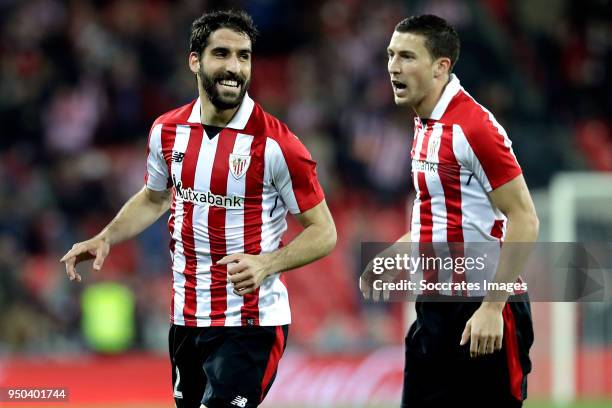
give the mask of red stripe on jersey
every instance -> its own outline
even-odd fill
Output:
[[[264,154],[266,141],[266,137],[254,137],[250,148],[251,162],[246,174],[245,191],[246,201],[245,199],[244,222],[244,252],[248,254],[257,255],[261,253],[262,213],[263,180],[264,176]],[[241,309],[241,320],[243,326],[250,325],[259,325],[259,287],[253,293],[245,295]]]
[[[444,193],[447,223],[447,242],[451,243],[449,247],[451,257],[455,259],[464,257],[464,251],[463,244],[464,240],[462,222],[461,193],[460,166],[456,158],[453,148],[453,132],[451,126],[443,125],[439,154],[439,160],[440,164],[444,163],[444,167],[438,166],[438,173]],[[461,273],[454,272],[452,282],[459,283],[465,281],[465,272]],[[461,295],[468,295],[465,291]]]
[[[260,403],[263,400],[277,371],[279,361],[282,356],[285,346],[286,339],[282,326],[276,326],[276,335],[275,339],[264,374],[262,381],[262,391],[260,399]]]
[[[208,214],[208,230],[210,242],[210,251],[212,264],[210,268],[211,282],[210,290],[211,296],[211,310],[210,314],[211,326],[224,326],[226,318],[225,313],[227,306],[227,266],[215,264],[226,255],[226,233],[225,229],[226,209],[222,207],[210,206]],[[227,196],[227,181],[229,173],[229,156],[232,152],[237,136],[236,132],[224,129],[217,136],[217,148],[214,159],[210,184],[210,191],[215,195]]]
[[[185,258],[185,267],[184,271],[185,281],[184,287],[185,293],[185,301],[183,309],[184,320],[186,326],[197,326],[196,315],[197,306],[196,283],[197,259],[195,249],[195,244],[193,224],[194,203],[183,200],[183,221],[181,233],[183,247],[183,251]],[[183,162],[181,174],[181,180],[183,188],[189,188],[194,189],[195,174],[202,142],[203,132],[201,127],[192,127],[191,129]]]
[[[522,390],[523,378],[524,377],[519,358],[515,318],[509,303],[506,303],[502,312],[504,323],[504,328],[503,343],[506,353],[507,362],[509,371],[510,389],[512,395],[519,401],[523,400]]]
[[[491,230],[490,235],[501,240],[503,236],[503,232],[504,220],[497,219],[496,221],[495,219],[493,226]]]
[[[423,255],[427,258],[436,256],[432,246],[432,236],[433,224],[431,198],[426,182],[426,174],[420,170],[417,174],[417,179],[420,202],[420,240],[418,241],[426,244],[420,248]],[[419,155],[421,160],[426,160],[429,140],[433,129],[432,127],[426,127]],[[437,269],[435,268],[424,268],[423,273],[423,279],[427,282],[437,282]],[[426,290],[424,294],[435,294],[438,292]]]

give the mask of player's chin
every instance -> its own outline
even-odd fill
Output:
[[[238,93],[239,94],[228,94],[224,93],[219,95],[218,100],[220,102],[220,106],[221,106],[225,109],[232,109],[238,107],[242,101],[242,94]]]
[[[239,102],[241,101],[244,95],[243,89],[240,85],[240,87],[230,90],[226,90],[220,93],[221,99],[228,103],[232,103]]]
[[[410,106],[410,99],[405,96],[400,96],[394,95],[394,100],[396,105],[399,106]]]

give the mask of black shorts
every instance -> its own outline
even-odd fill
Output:
[[[289,325],[281,326],[217,327],[189,327],[172,325],[169,334],[169,348],[172,367],[172,377],[173,393],[177,408],[200,408],[201,403],[210,408],[249,408],[258,406],[269,390],[275,378],[279,361],[285,349]]]
[[[526,294],[513,296],[503,309],[504,333],[502,350],[483,357],[471,358],[469,354],[469,343],[463,346],[459,345],[466,322],[480,306],[481,302],[425,302],[416,300],[417,319],[411,327],[406,338],[406,360],[404,374],[404,387],[401,408],[450,407],[520,407],[527,394],[527,375],[531,370],[531,363],[528,353],[533,341],[533,330],[529,300]]]

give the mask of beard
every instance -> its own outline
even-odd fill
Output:
[[[213,105],[219,110],[227,110],[236,108],[241,104],[250,84],[250,79],[245,80],[244,78],[232,73],[228,73],[213,75],[206,74],[203,69],[200,69],[200,75],[205,93]],[[234,80],[238,83],[240,91],[237,95],[231,94],[224,94],[219,92],[216,85],[222,80]]]

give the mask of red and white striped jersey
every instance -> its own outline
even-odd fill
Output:
[[[287,227],[286,216],[288,211],[294,214],[303,212],[322,202],[324,195],[316,176],[316,164],[298,138],[280,121],[265,111],[246,94],[244,100],[230,123],[214,138],[207,137],[201,124],[199,99],[159,117],[154,123],[150,133],[145,181],[148,188],[159,192],[172,187],[173,197],[168,225],[171,237],[170,244],[173,274],[173,295],[171,305],[171,320],[174,324],[189,326],[240,326],[253,325],[272,326],[289,324],[291,320],[287,289],[281,274],[269,275],[254,293],[242,297],[234,294],[232,285],[228,281],[226,266],[215,264],[224,256],[234,253],[260,254],[276,250],[281,244],[281,238]]]
[[[487,193],[516,178],[522,172],[514,154],[507,133],[490,112],[474,100],[461,86],[458,78],[453,73],[429,119],[415,118],[415,129],[411,154],[412,162],[412,177],[416,192],[412,213],[411,232],[411,242],[428,243],[454,242],[459,243],[500,242],[504,239],[506,218],[498,209],[492,206]]]

